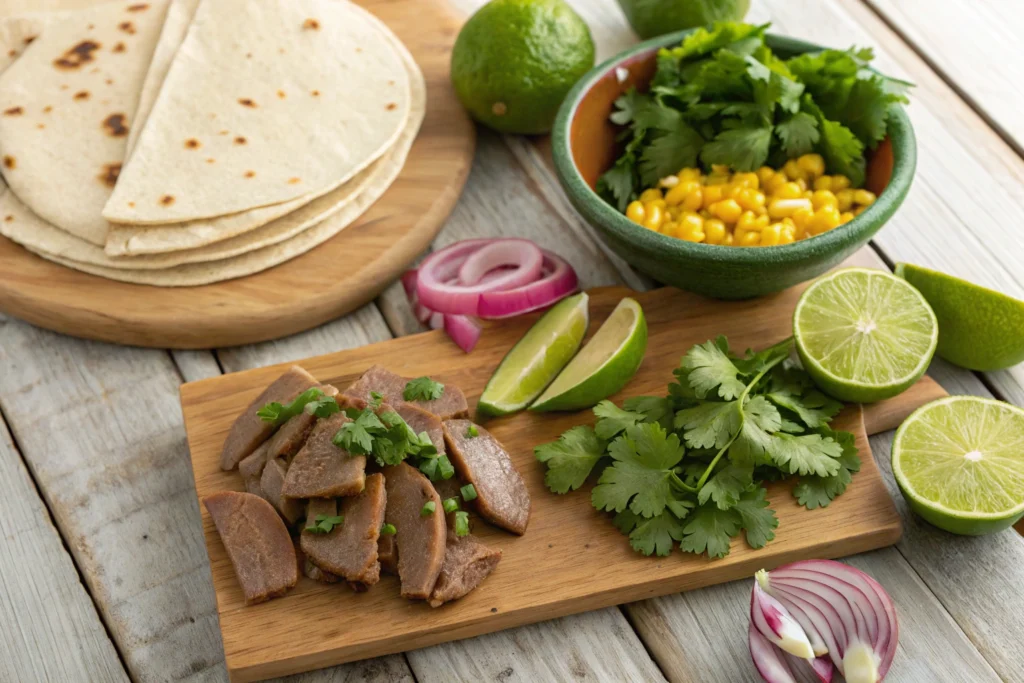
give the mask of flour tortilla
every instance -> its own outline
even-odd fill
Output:
[[[22,53],[39,35],[46,26],[65,17],[68,12],[38,12],[0,18],[0,72],[2,72],[19,57]]]
[[[12,191],[36,213],[54,225],[96,245],[104,245],[108,225],[101,215],[124,157],[127,128],[133,120],[137,100],[167,6],[167,0],[124,0],[64,14],[61,18],[46,26],[42,33],[25,48],[21,56],[0,75],[0,147],[3,159],[2,172]]]
[[[171,65],[149,117],[102,215],[111,222],[151,225],[182,222],[230,214],[292,200],[349,179],[379,157],[394,143],[409,113],[410,83],[400,58],[366,15],[341,0],[290,0],[286,2],[251,2],[247,0],[201,0],[191,26]]]
[[[345,186],[353,191],[350,196],[337,191],[319,198],[288,215],[249,233],[191,251],[122,258],[109,257],[102,249],[53,227],[35,215],[10,192],[0,195],[0,234],[46,257],[65,259],[74,267],[80,264],[120,270],[152,270],[171,269],[182,264],[221,261],[279,243],[283,253],[287,253],[286,242],[341,211],[351,223],[362,211],[344,211],[348,205],[367,206],[364,195],[377,197],[394,181],[396,165],[400,169],[417,134],[425,112],[426,92],[422,74],[404,46],[395,38],[395,42],[409,71],[412,88],[411,116],[392,149]],[[259,259],[246,262],[259,264]]]
[[[161,263],[184,263],[211,260],[207,254],[218,254],[217,258],[226,258],[227,249],[206,250],[201,248],[250,232],[291,213],[318,197],[331,195],[329,201],[340,208],[360,191],[366,175],[365,169],[345,183],[340,177],[336,183],[290,201],[214,218],[155,226],[111,224],[105,245],[106,253],[111,256],[128,256],[193,251],[203,258],[169,257]],[[185,30],[199,0],[173,0],[164,29],[140,97],[138,117],[151,110],[174,55],[185,36]],[[419,79],[418,87],[422,87],[422,76],[401,41],[382,23],[363,9],[353,5],[351,10],[364,16],[394,48],[406,65],[411,85],[413,79]],[[251,250],[265,245],[254,235]]]

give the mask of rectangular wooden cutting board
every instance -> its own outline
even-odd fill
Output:
[[[257,680],[417,648],[571,614],[752,576],[755,571],[803,558],[833,558],[890,545],[900,537],[900,520],[869,449],[866,435],[894,427],[914,408],[945,393],[926,377],[902,396],[864,409],[847,407],[835,426],[856,432],[863,465],[849,489],[826,508],[808,512],[791,496],[792,481],[769,485],[769,497],[780,521],[775,540],[759,551],[750,549],[742,538],[734,539],[729,556],[717,561],[675,551],[669,556],[644,558],[634,552],[606,515],[591,507],[589,486],[563,497],[550,493],[543,484],[544,467],[534,459],[533,446],[555,439],[571,426],[594,421],[591,412],[539,415],[524,413],[484,423],[504,443],[528,485],[533,503],[528,533],[518,538],[479,522],[473,532],[504,553],[499,568],[465,599],[435,609],[399,598],[397,579],[388,576],[366,593],[356,594],[343,585],[323,585],[304,578],[285,597],[247,608],[226,554],[206,509],[200,504],[229,673],[235,681]],[[637,375],[615,401],[634,395],[664,395],[682,355],[694,344],[726,333],[733,349],[762,348],[788,337],[798,289],[746,302],[715,302],[669,288],[642,293],[611,287],[591,292],[591,334],[623,296],[634,296],[642,305],[650,328],[647,355]],[[499,361],[536,317],[489,325],[474,353],[464,354],[438,330],[297,362],[320,380],[343,388],[375,362],[407,377],[429,375],[463,389],[472,407]],[[181,398],[199,500],[219,490],[244,490],[239,474],[220,471],[219,456],[225,435],[236,416],[284,368],[281,364],[182,385]]]

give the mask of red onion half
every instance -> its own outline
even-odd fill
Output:
[[[894,605],[885,590],[870,576],[850,566],[830,560],[809,560],[786,565],[771,572],[759,571],[755,576],[756,582],[751,601],[750,651],[756,667],[768,683],[799,683],[809,668],[822,682],[831,679],[831,667],[827,671],[821,663],[825,654],[848,683],[878,683],[884,679],[891,665],[898,642],[898,623]],[[818,656],[800,659],[788,653]]]

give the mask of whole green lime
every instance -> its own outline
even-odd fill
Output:
[[[549,132],[561,102],[571,87],[594,65],[595,53],[590,31],[584,21],[562,0],[492,0],[475,13],[463,27],[453,48],[451,68],[452,83],[460,100],[473,117],[482,123],[501,132],[524,134],[540,134]]]
[[[617,0],[634,30],[641,38],[646,39],[684,29],[708,25],[717,21],[741,21],[749,10],[750,0]]]

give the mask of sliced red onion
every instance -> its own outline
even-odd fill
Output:
[[[477,314],[482,318],[489,319],[505,318],[548,307],[577,290],[578,280],[575,271],[563,258],[543,249],[545,274],[542,278],[520,288],[503,291],[490,291],[480,294]]]
[[[832,663],[849,683],[877,683],[883,680],[891,665],[898,643],[898,621],[892,600],[878,582],[853,567],[831,560],[812,560],[790,564],[770,572],[759,572],[752,603],[759,589],[776,600],[802,629],[816,654],[826,647]],[[758,625],[752,620],[751,627],[770,645],[773,641],[762,635]],[[759,643],[756,656],[753,638],[751,644],[751,657],[763,656]],[[814,670],[823,681],[827,672],[816,664]]]
[[[513,289],[528,284],[540,277],[544,259],[542,252],[533,242],[523,239],[503,239],[490,242],[471,254],[463,263],[458,272],[458,282],[465,287],[484,283],[495,289]],[[489,273],[496,276],[484,279]]]
[[[761,577],[768,574],[762,569],[755,575],[756,579],[752,593],[750,606],[751,624],[767,639],[778,648],[799,658],[808,659],[815,657],[811,643],[801,626],[791,616],[782,604],[763,590],[761,586]]]
[[[832,662],[826,658],[820,658],[809,660],[799,658],[784,652],[773,644],[769,639],[762,635],[752,622],[748,629],[749,650],[755,667],[766,683],[831,683],[834,668]]]
[[[527,240],[467,240],[458,242],[431,254],[422,262],[418,270],[416,290],[421,303],[434,311],[455,315],[478,315],[479,300],[482,293],[505,287],[518,287],[537,278],[541,272],[542,260],[537,247]],[[526,268],[518,268],[503,277],[491,279],[485,283],[467,284],[457,280],[463,265],[477,252],[491,244],[513,241],[519,245],[518,253]],[[484,263],[478,261],[470,274],[475,274]],[[493,262],[495,268],[506,265],[500,258]],[[497,256],[511,254],[511,250]],[[487,272],[483,271],[478,277]]]
[[[480,338],[482,331],[481,327],[478,321],[466,316],[452,315],[444,315],[444,329],[454,342],[464,351],[468,353],[473,350]]]

